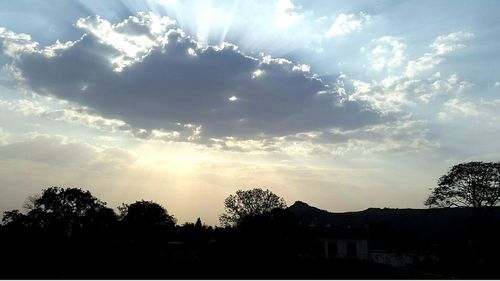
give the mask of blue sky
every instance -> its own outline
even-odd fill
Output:
[[[500,83],[500,20],[497,16],[500,6],[499,1],[253,1],[35,1],[0,1],[0,168],[0,210],[19,207],[25,198],[51,185],[86,187],[113,206],[142,199],[160,202],[182,221],[193,221],[203,213],[207,222],[215,225],[224,198],[238,189],[265,187],[284,197],[289,204],[298,199],[331,211],[359,210],[370,207],[420,207],[439,176],[454,164],[469,160],[499,161]]]

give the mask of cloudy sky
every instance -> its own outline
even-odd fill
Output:
[[[500,39],[500,1],[308,1],[290,0],[268,1],[183,1],[167,0],[131,1],[121,0],[51,1],[0,1],[0,211],[21,207],[26,197],[50,186],[87,188],[112,207],[142,199],[159,202],[182,223],[201,217],[206,223],[216,225],[225,197],[237,190],[258,187],[267,188],[286,199],[288,204],[301,200],[317,207],[337,212],[361,210],[371,207],[422,208],[430,187],[454,164],[470,160],[496,161],[500,160]]]

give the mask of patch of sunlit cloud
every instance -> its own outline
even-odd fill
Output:
[[[341,13],[336,17],[335,21],[330,28],[326,33],[326,37],[333,37],[342,35],[357,31],[361,29],[363,25],[371,19],[371,16],[365,13],[361,12],[357,14],[345,14]]]
[[[297,12],[301,8],[296,5],[290,0],[280,0],[276,2],[276,16],[273,22],[274,26],[281,28],[287,28],[301,20],[303,16]]]
[[[262,76],[265,72],[262,70],[259,69],[255,71],[252,74],[252,79],[258,78],[258,77]]]

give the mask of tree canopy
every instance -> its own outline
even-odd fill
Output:
[[[500,192],[500,162],[493,163],[491,162],[469,162],[456,165],[451,168],[447,174],[439,178],[437,187],[433,188],[431,194],[424,204],[433,207],[458,207],[463,206],[480,208],[483,207],[491,207],[499,204]]]
[[[248,190],[240,190],[236,191],[236,194],[231,195],[225,199],[224,203],[225,207],[225,212],[219,218],[220,223],[225,226],[236,225],[240,223],[244,220],[265,213],[270,212],[275,209],[285,209],[287,206],[283,198],[280,197],[268,190],[264,190],[259,188]]]
[[[132,226],[152,227],[163,226],[174,227],[176,223],[176,220],[173,216],[169,215],[166,209],[160,205],[151,201],[141,200],[126,206],[126,204],[119,208],[121,215],[121,221],[126,224]]]
[[[25,205],[29,211],[25,216],[17,210],[6,212],[3,220],[5,224],[21,224],[47,228],[70,235],[73,231],[87,227],[105,224],[109,224],[115,221],[116,217],[112,209],[106,207],[106,203],[101,201],[93,196],[89,191],[84,191],[78,188],[69,188],[51,187],[42,191],[40,195],[30,198],[30,202]]]

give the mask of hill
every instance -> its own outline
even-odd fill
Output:
[[[411,244],[427,244],[438,243],[452,239],[469,239],[477,224],[483,222],[495,222],[495,227],[500,221],[500,206],[487,209],[485,216],[479,217],[477,211],[472,208],[450,208],[422,209],[370,208],[362,211],[335,213],[319,209],[301,201],[297,201],[287,209],[298,218],[301,225],[325,228],[343,229],[347,228],[360,229],[366,229],[376,246],[382,246],[386,249],[388,245],[397,246],[397,241],[404,241],[406,245],[411,242]]]

